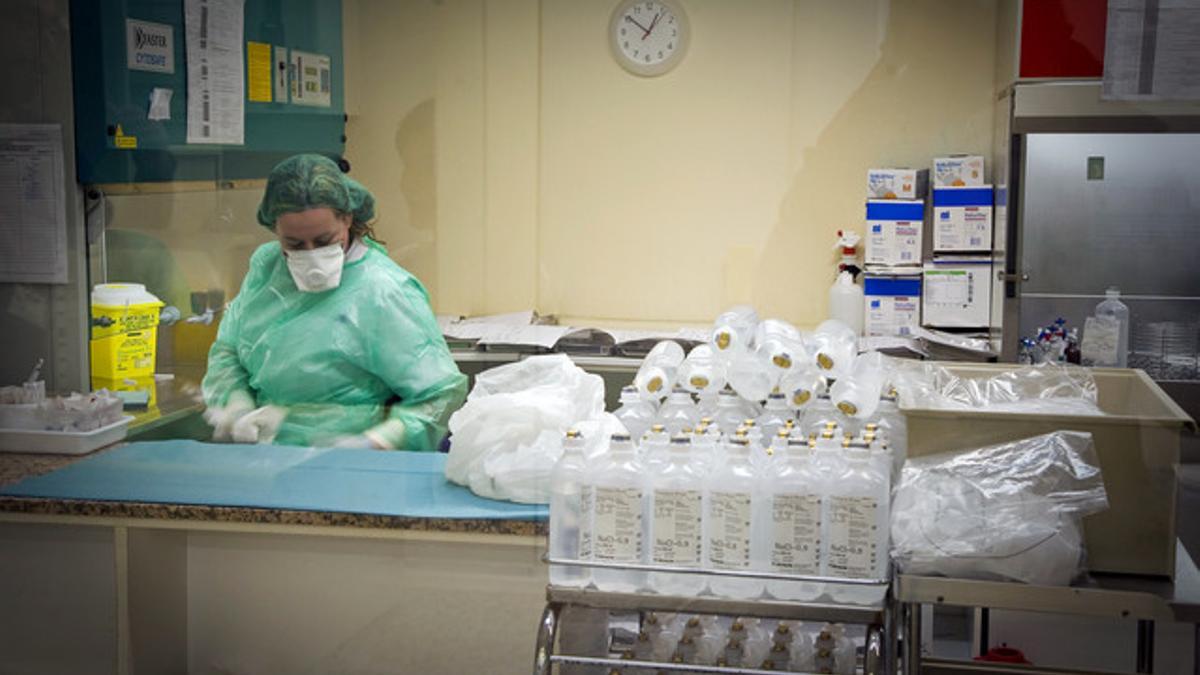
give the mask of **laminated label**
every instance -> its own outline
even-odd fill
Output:
[[[620,488],[596,487],[594,491],[594,513],[592,551],[593,557],[598,560],[621,562],[640,562],[642,550],[642,491],[637,488]]]
[[[702,537],[701,530],[702,494],[696,490],[659,490],[654,492],[654,505],[652,525],[653,537],[651,552],[653,562],[668,565],[700,565]]]
[[[750,566],[751,526],[751,495],[747,493],[735,493],[711,492],[709,502],[709,524],[708,528],[709,560],[713,567],[728,569],[744,569]]]
[[[835,496],[829,498],[828,549],[827,565],[830,576],[850,578],[873,578],[877,577],[876,566],[883,552],[878,549],[878,527],[876,523],[877,500],[872,497],[859,497]]]
[[[777,571],[806,575],[816,575],[820,573],[820,526],[821,498],[816,495],[776,495],[772,501],[772,547],[770,553],[771,567]]]

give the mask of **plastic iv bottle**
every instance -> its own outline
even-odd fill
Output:
[[[653,423],[656,413],[653,403],[642,398],[634,386],[627,386],[621,389],[619,401],[621,406],[613,413],[635,441],[640,440]]]
[[[871,461],[868,448],[864,444],[856,443],[845,446],[843,469],[833,482],[827,501],[825,549],[823,553],[827,576],[862,579],[883,579],[887,573],[889,530],[889,478],[878,471]],[[836,601],[870,603],[882,598],[885,588],[878,586],[834,585],[830,590]]]
[[[647,355],[635,376],[634,385],[643,398],[656,400],[661,399],[671,391],[675,380],[677,370],[684,359],[684,352],[679,344],[671,340],[665,340],[656,344]]]
[[[736,393],[729,389],[723,389],[720,394],[717,411],[715,418],[719,430],[724,436],[731,438],[738,427],[746,416],[740,400]]]
[[[715,395],[725,384],[725,367],[723,362],[719,361],[713,352],[713,347],[707,343],[695,346],[684,360],[678,371],[678,384],[688,391],[701,395],[708,392]]]
[[[567,431],[563,444],[563,454],[552,470],[549,535],[549,553],[552,558],[587,561],[591,558],[592,487],[587,480],[587,463],[584,456],[584,440],[577,430]],[[551,564],[549,573],[551,585],[584,587],[590,579],[590,569],[585,567]]]
[[[840,377],[848,371],[857,353],[857,334],[852,327],[836,319],[830,319],[820,324],[810,336],[810,350],[814,364],[823,375],[836,378]]]
[[[667,460],[667,452],[671,436],[667,433],[664,425],[655,423],[647,432],[637,447],[637,457],[647,470],[654,471],[660,469]]]
[[[737,305],[719,315],[714,323],[713,330],[710,336],[710,343],[717,357],[726,362],[731,361],[734,355],[740,352],[749,351],[756,326],[759,321],[758,315],[752,307],[745,305]]]
[[[654,422],[663,425],[669,436],[677,435],[685,428],[692,429],[698,424],[700,416],[690,393],[677,386],[660,408]]]
[[[841,419],[829,396],[823,394],[817,396],[815,401],[810,404],[804,412],[801,423],[802,433],[810,436],[815,435],[819,436],[828,428],[831,422],[835,428],[841,429]]]
[[[705,568],[711,569],[748,571],[754,569],[762,569],[758,548],[762,542],[758,533],[761,504],[757,479],[751,466],[749,439],[735,436],[728,444],[726,461],[711,474],[707,482],[704,498]],[[709,581],[710,591],[719,596],[742,598],[756,598],[763,592],[762,579],[713,576]]]
[[[763,401],[780,381],[781,371],[771,366],[764,355],[758,351],[739,352],[731,361],[727,371],[727,378],[730,385],[739,395],[749,401]]]
[[[895,389],[882,396],[880,402],[879,407],[873,420],[877,427],[875,431],[878,438],[886,444],[892,457],[892,477],[896,478],[907,456],[907,430],[906,419],[899,409]]]
[[[1120,290],[1115,287],[1110,287],[1105,292],[1106,299],[1097,305],[1095,311],[1095,316],[1099,318],[1108,318],[1117,322],[1118,328],[1117,350],[1115,362],[1107,363],[1096,362],[1096,366],[1113,366],[1123,368],[1128,366],[1130,320],[1129,308],[1120,299]]]
[[[787,403],[786,396],[781,392],[775,391],[768,396],[763,412],[756,420],[756,425],[761,431],[763,438],[768,439],[774,438],[779,429],[785,426],[787,420],[794,417]]]
[[[720,438],[720,433],[711,420],[705,418],[695,427],[692,439],[692,453],[695,459],[697,470],[704,479],[718,463],[717,448]]]
[[[812,464],[812,456],[807,439],[792,439],[788,442],[786,459],[777,475],[767,483],[766,491],[770,505],[771,520],[767,528],[767,538],[770,572],[808,576],[822,575],[821,563],[822,517],[824,506],[824,493],[828,488]],[[812,601],[822,593],[822,587],[815,582],[768,580],[766,589],[773,597],[783,600]]]
[[[594,472],[593,485],[593,520],[592,557],[596,562],[641,564],[645,562],[644,532],[646,500],[646,483],[643,466],[637,459],[631,439],[627,434],[613,434],[609,451]],[[621,592],[636,592],[645,586],[646,576],[644,571],[595,568],[592,575],[594,583],[599,590]]]
[[[864,318],[864,293],[863,288],[855,283],[852,275],[847,271],[841,271],[829,291],[829,315],[831,319],[840,321],[852,329],[856,335],[860,335],[862,331]]]
[[[789,408],[796,412],[803,411],[820,394],[825,391],[825,380],[815,366],[809,366],[802,369],[793,371],[782,378],[779,387],[780,391],[785,395],[785,400]]]
[[[691,439],[686,436],[676,436],[671,439],[668,462],[651,477],[649,516],[649,564],[700,569],[702,549],[702,532],[703,480],[691,452]],[[666,572],[650,572],[649,587],[656,592],[669,595],[695,596],[704,591],[706,583],[704,575]]]
[[[767,319],[759,324],[755,338],[756,350],[763,356],[770,367],[778,371],[780,377],[809,359],[800,332],[791,323],[777,319]]]
[[[849,372],[834,383],[830,389],[830,396],[836,408],[846,416],[858,419],[866,419],[874,415],[879,403],[884,377],[881,353],[872,352],[855,358]]]

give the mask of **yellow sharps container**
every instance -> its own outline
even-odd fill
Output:
[[[103,387],[114,381],[148,378],[154,374],[156,362],[156,341],[160,310],[164,303],[145,289],[144,285],[128,283],[96,285],[91,296],[91,372],[94,388]]]

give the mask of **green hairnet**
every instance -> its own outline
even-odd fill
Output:
[[[282,214],[323,207],[351,215],[353,223],[362,225],[370,222],[374,217],[374,197],[364,186],[344,174],[335,162],[326,157],[315,154],[300,154],[281,161],[270,173],[262,201],[257,212],[257,221],[273,231],[277,217]]]

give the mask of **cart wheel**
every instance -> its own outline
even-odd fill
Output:
[[[882,675],[884,664],[884,647],[881,627],[877,625],[870,625],[867,630],[864,654],[864,675]]]
[[[551,658],[554,648],[558,623],[558,614],[561,608],[556,604],[548,604],[545,608],[539,624],[536,643],[533,675],[550,675],[552,663]]]

